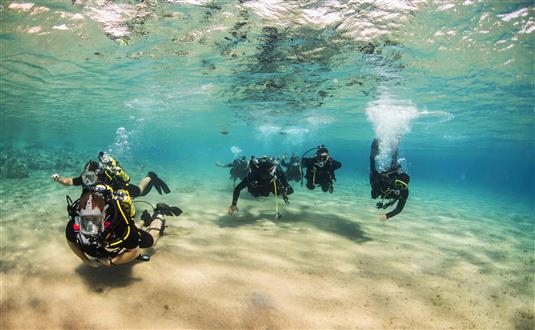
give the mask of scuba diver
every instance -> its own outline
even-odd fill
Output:
[[[130,183],[130,178],[124,170],[115,159],[101,151],[98,156],[98,162],[91,160],[85,165],[84,170],[78,177],[68,178],[61,177],[59,174],[53,174],[52,179],[60,184],[68,186],[82,186],[84,191],[89,190],[97,184],[102,184],[110,186],[116,193],[121,193],[128,197],[124,200],[132,206],[131,199],[141,196],[147,195],[153,187],[157,190],[159,194],[165,193],[166,194],[170,193],[170,190],[166,183],[162,180],[153,172],[148,172],[147,176],[141,180],[138,186]],[[135,207],[130,207],[132,218],[135,214]]]
[[[381,221],[386,221],[401,212],[405,205],[409,195],[409,191],[408,186],[410,179],[409,175],[404,172],[398,164],[398,150],[397,145],[393,147],[391,163],[387,170],[379,172],[376,169],[375,159],[379,152],[379,139],[374,139],[371,146],[370,159],[370,174],[369,176],[371,188],[371,196],[373,199],[382,198],[376,205],[378,209],[385,209],[391,206],[397,202],[395,208],[391,211],[380,216]],[[385,204],[385,198],[387,201]]]
[[[253,156],[250,161],[250,173],[234,188],[232,204],[228,209],[228,214],[231,215],[238,211],[237,203],[241,190],[247,187],[250,194],[256,197],[262,196],[267,197],[271,193],[273,193],[275,197],[275,215],[276,219],[282,217],[278,211],[278,196],[281,195],[286,205],[290,204],[287,196],[293,193],[293,189],[289,184],[281,168],[273,158],[266,156],[258,159]]]
[[[293,152],[291,157],[288,162],[288,157],[284,154],[282,159],[281,166],[286,167],[286,170],[285,174],[288,181],[292,181],[293,180],[297,182],[301,181],[302,179],[302,175],[300,158],[294,154]]]
[[[153,247],[159,238],[164,235],[165,225],[165,216],[178,216],[183,212],[177,207],[171,207],[160,202],[153,208],[154,212],[151,217],[145,209],[144,214],[149,215],[143,219],[146,230],[139,229],[129,215],[130,204],[123,202],[122,195],[117,194],[108,186],[98,184],[82,193],[82,197],[74,202],[67,195],[69,221],[66,227],[66,238],[71,249],[84,263],[92,267],[105,266],[113,266],[127,263],[133,260],[149,261],[150,257],[146,255],[141,255],[141,249]]]
[[[305,176],[307,180],[306,187],[312,191],[317,185],[321,186],[323,192],[333,192],[333,185],[336,180],[335,173],[334,171],[340,168],[343,165],[330,157],[328,150],[324,145],[319,146],[319,147],[308,150],[304,155],[311,150],[317,149],[315,157],[307,158],[302,157],[301,162],[307,169]]]
[[[230,177],[233,181],[234,186],[237,180],[242,180],[248,175],[249,169],[249,163],[246,158],[247,157],[240,157],[242,158],[238,158],[234,159],[232,163],[227,164],[223,164],[219,162],[216,162],[216,166],[228,168],[232,168],[230,170]]]

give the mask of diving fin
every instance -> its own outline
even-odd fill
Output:
[[[160,185],[159,186],[157,182],[155,182],[154,187],[158,192],[161,196],[162,192]]]
[[[158,178],[158,183],[161,188],[165,194],[167,194],[171,192],[167,184],[162,180]]]
[[[152,218],[147,210],[145,209],[141,215],[141,220],[143,220],[144,226],[147,227],[149,226],[152,220]]]
[[[162,190],[165,194],[167,194],[171,192],[167,184],[157,176],[154,172],[150,171],[147,175],[151,178],[150,184],[152,184],[159,194],[162,194]]]
[[[170,209],[174,216],[178,216],[182,214],[183,212],[180,208],[176,207],[170,207]]]
[[[171,216],[179,216],[181,213],[182,215],[182,210],[180,208],[176,207],[171,207],[164,203],[157,203],[156,206],[155,211],[156,213],[160,213],[164,215]]]
[[[149,183],[150,186],[152,187],[152,186],[157,190],[160,195],[162,194],[162,190],[159,183],[161,182],[161,181],[155,173],[151,171],[149,171],[147,175],[151,179]]]

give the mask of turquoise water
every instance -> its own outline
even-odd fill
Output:
[[[291,271],[304,264],[322,269],[322,262],[300,250],[302,236],[322,246],[328,241],[334,247],[331,255],[318,255],[350,273],[345,278],[329,277],[319,287],[334,288],[341,282],[354,284],[353,293],[361,292],[359,278],[387,278],[397,285],[415,272],[443,286],[411,282],[414,295],[408,298],[419,312],[391,321],[404,309],[377,302],[371,315],[341,303],[353,315],[363,316],[358,322],[340,313],[312,319],[313,307],[291,318],[287,307],[299,305],[299,300],[270,298],[270,313],[259,314],[260,323],[211,319],[201,312],[176,312],[174,322],[160,327],[348,327],[529,328],[533,326],[535,209],[535,119],[534,56],[535,6],[529,1],[314,1],[125,1],[80,0],[74,1],[0,2],[0,34],[1,188],[3,307],[10,314],[1,327],[44,327],[26,322],[10,295],[20,289],[18,279],[36,275],[46,290],[54,290],[48,275],[67,277],[75,287],[70,294],[52,295],[52,303],[86,292],[89,299],[99,299],[79,288],[100,282],[83,270],[63,244],[65,194],[76,195],[78,190],[53,184],[49,175],[77,176],[86,162],[105,149],[125,167],[135,183],[152,169],[169,182],[173,193],[162,197],[153,192],[146,199],[178,204],[186,213],[170,225],[173,235],[162,240],[161,259],[172,260],[191,272],[182,273],[170,264],[149,263],[141,277],[150,278],[150,264],[187,279],[195,267],[186,262],[197,252],[200,259],[226,267],[236,261],[212,256],[233,256],[224,246],[202,249],[229,238],[258,248],[265,261],[275,257]],[[298,184],[280,223],[273,220],[273,199],[254,200],[242,192],[238,217],[224,215],[233,195],[227,169],[215,168],[214,161],[229,162],[236,156],[298,154],[324,143],[334,158],[342,162],[333,195],[307,191]],[[411,176],[411,195],[404,211],[386,224],[379,223],[368,183],[369,149],[373,137],[399,142],[401,163]],[[31,245],[12,238],[14,234],[56,249],[52,263],[58,270],[50,275],[47,265]],[[77,327],[118,327],[114,320],[102,322],[72,322]],[[291,251],[287,257],[258,244],[265,240]],[[357,259],[365,264],[357,275],[348,270]],[[187,313],[205,321],[179,322]],[[283,293],[263,287],[262,297]],[[395,272],[380,271],[382,259]],[[181,297],[195,307],[198,301],[185,294]],[[68,323],[54,323],[51,315],[50,327],[68,327]],[[356,259],[350,262],[345,250],[354,252]],[[211,274],[219,274],[215,268],[199,268]],[[301,278],[290,271],[298,288]],[[465,291],[468,284],[482,295]],[[369,297],[389,290],[377,288]],[[279,271],[266,270],[265,274],[277,276]],[[447,292],[458,292],[457,296],[444,298]],[[254,307],[259,295],[252,294]]]

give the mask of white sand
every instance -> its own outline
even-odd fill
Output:
[[[305,191],[299,186],[288,208],[282,207],[283,218],[274,220],[273,198],[254,201],[244,191],[239,202],[239,216],[225,216],[225,209],[232,199],[229,186],[217,188],[215,192],[196,191],[186,182],[170,184],[175,193],[161,198],[154,192],[146,200],[178,204],[186,213],[168,221],[167,235],[161,239],[150,262],[110,269],[93,269],[82,265],[68,248],[64,238],[65,215],[64,194],[76,196],[76,189],[50,185],[45,180],[39,188],[14,188],[11,183],[2,188],[2,263],[1,328],[256,328],[267,329],[290,328],[360,328],[373,329],[396,328],[426,329],[463,328],[494,329],[533,329],[534,294],[533,233],[521,228],[532,229],[533,219],[528,213],[515,214],[511,209],[498,206],[489,210],[489,202],[481,201],[482,211],[476,213],[477,205],[444,194],[423,204],[424,193],[414,191],[404,213],[386,223],[379,222],[365,183],[359,182],[357,192],[339,184],[333,195]],[[510,225],[510,219],[516,219],[518,227]],[[485,213],[493,218],[481,218]]]

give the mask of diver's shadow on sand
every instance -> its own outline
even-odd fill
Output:
[[[135,264],[129,264],[113,267],[103,267],[93,268],[83,264],[76,268],[76,273],[83,279],[88,287],[98,293],[102,293],[107,289],[125,287],[137,281],[141,281],[141,278],[132,278],[132,268]]]
[[[247,211],[240,211],[241,217],[231,216],[223,216],[218,219],[216,223],[220,228],[231,227],[237,227],[245,225],[254,225],[257,221],[269,219],[276,223],[288,223],[286,224],[297,223],[314,227],[320,230],[332,233],[358,243],[364,243],[371,240],[360,228],[359,224],[342,216],[330,213],[316,212],[309,212],[301,208],[296,211],[292,210],[282,210],[282,218],[275,219],[274,214],[266,213],[255,215]]]

